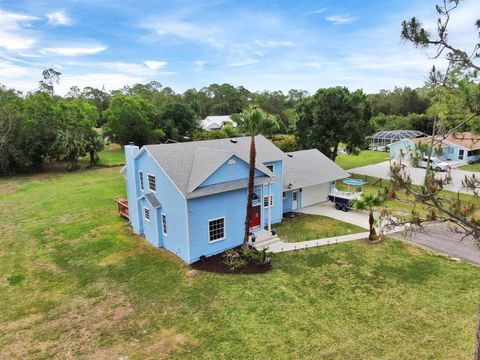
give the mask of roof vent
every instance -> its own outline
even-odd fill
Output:
[[[129,142],[129,145],[134,145],[134,142]]]
[[[234,138],[230,139],[230,142],[236,144],[238,142],[237,139],[232,139]]]
[[[292,158],[293,156],[293,154],[287,154],[287,156]]]

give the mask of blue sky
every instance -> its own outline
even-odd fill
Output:
[[[426,53],[400,41],[400,21],[417,15],[430,29],[435,26],[434,1],[395,0],[373,1],[348,0],[342,1],[187,1],[71,0],[57,1],[23,0],[0,2],[0,83],[23,90],[33,90],[37,85],[42,69],[52,67],[64,73],[57,92],[65,93],[72,85],[102,87],[112,90],[130,84],[155,80],[180,92],[192,87],[200,88],[211,83],[227,83],[244,86],[251,90],[273,90],[304,89],[312,92],[321,87],[344,85],[352,89],[363,88],[367,93],[398,86],[421,86],[432,64],[443,66],[442,62],[429,60]],[[451,37],[458,45],[467,47],[475,41],[473,22],[480,14],[480,0],[466,0],[451,20]]]

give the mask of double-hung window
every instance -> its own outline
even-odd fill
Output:
[[[140,190],[143,191],[144,191],[144,183],[143,172],[139,172],[139,180]]]
[[[209,229],[209,242],[213,242],[218,241],[225,239],[225,219],[224,217],[208,221]]]
[[[162,221],[162,231],[164,235],[167,235],[167,216],[164,214],[161,215]]]
[[[283,192],[282,195],[283,199],[287,199],[287,192]]]
[[[266,208],[270,206],[273,206],[273,195],[270,196],[270,202],[270,204],[268,200],[269,198],[268,196],[266,196],[264,198],[264,207]]]
[[[156,192],[156,180],[154,175],[152,175],[148,174],[148,182],[149,190],[153,192]]]

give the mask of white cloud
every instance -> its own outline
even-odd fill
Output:
[[[45,48],[39,51],[40,54],[45,55],[54,55],[71,56],[75,56],[92,55],[103,51],[108,48],[104,46],[97,45],[93,46],[71,47],[65,47]]]
[[[259,46],[267,48],[284,47],[289,47],[293,46],[293,43],[291,41],[281,40],[268,40],[270,41],[255,40],[254,43]]]
[[[31,22],[38,20],[38,18],[33,16],[5,11],[0,9],[0,17],[1,21],[0,30],[0,48],[4,48],[8,50],[23,50],[31,48],[36,43],[36,39],[31,35],[29,31],[25,29]]]
[[[201,60],[195,60],[194,63],[194,65],[198,67],[199,68],[203,68],[205,66],[206,62],[207,61]]]
[[[145,61],[145,64],[149,69],[154,70],[158,70],[164,67],[167,63],[168,62],[163,61],[147,60],[149,61]]]
[[[327,16],[325,19],[330,22],[334,24],[332,25],[340,25],[347,24],[353,22],[356,18],[351,16],[343,15],[334,15],[330,16]]]
[[[225,66],[230,67],[239,67],[244,66],[251,65],[259,63],[259,61],[257,60],[249,59],[245,59],[247,60],[235,62],[226,64]]]
[[[72,23],[72,19],[63,11],[57,11],[55,12],[47,13],[46,15],[48,19],[48,24],[53,26],[62,25],[71,25]]]
[[[319,14],[324,12],[329,9],[327,7],[323,7],[325,8],[322,8],[312,11],[306,13],[305,15],[312,15]]]

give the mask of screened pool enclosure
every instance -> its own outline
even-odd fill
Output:
[[[383,146],[387,146],[391,144],[402,140],[415,138],[420,137],[427,136],[426,134],[420,131],[410,130],[393,130],[389,131],[380,131],[376,133],[370,137],[370,146],[377,147]]]

